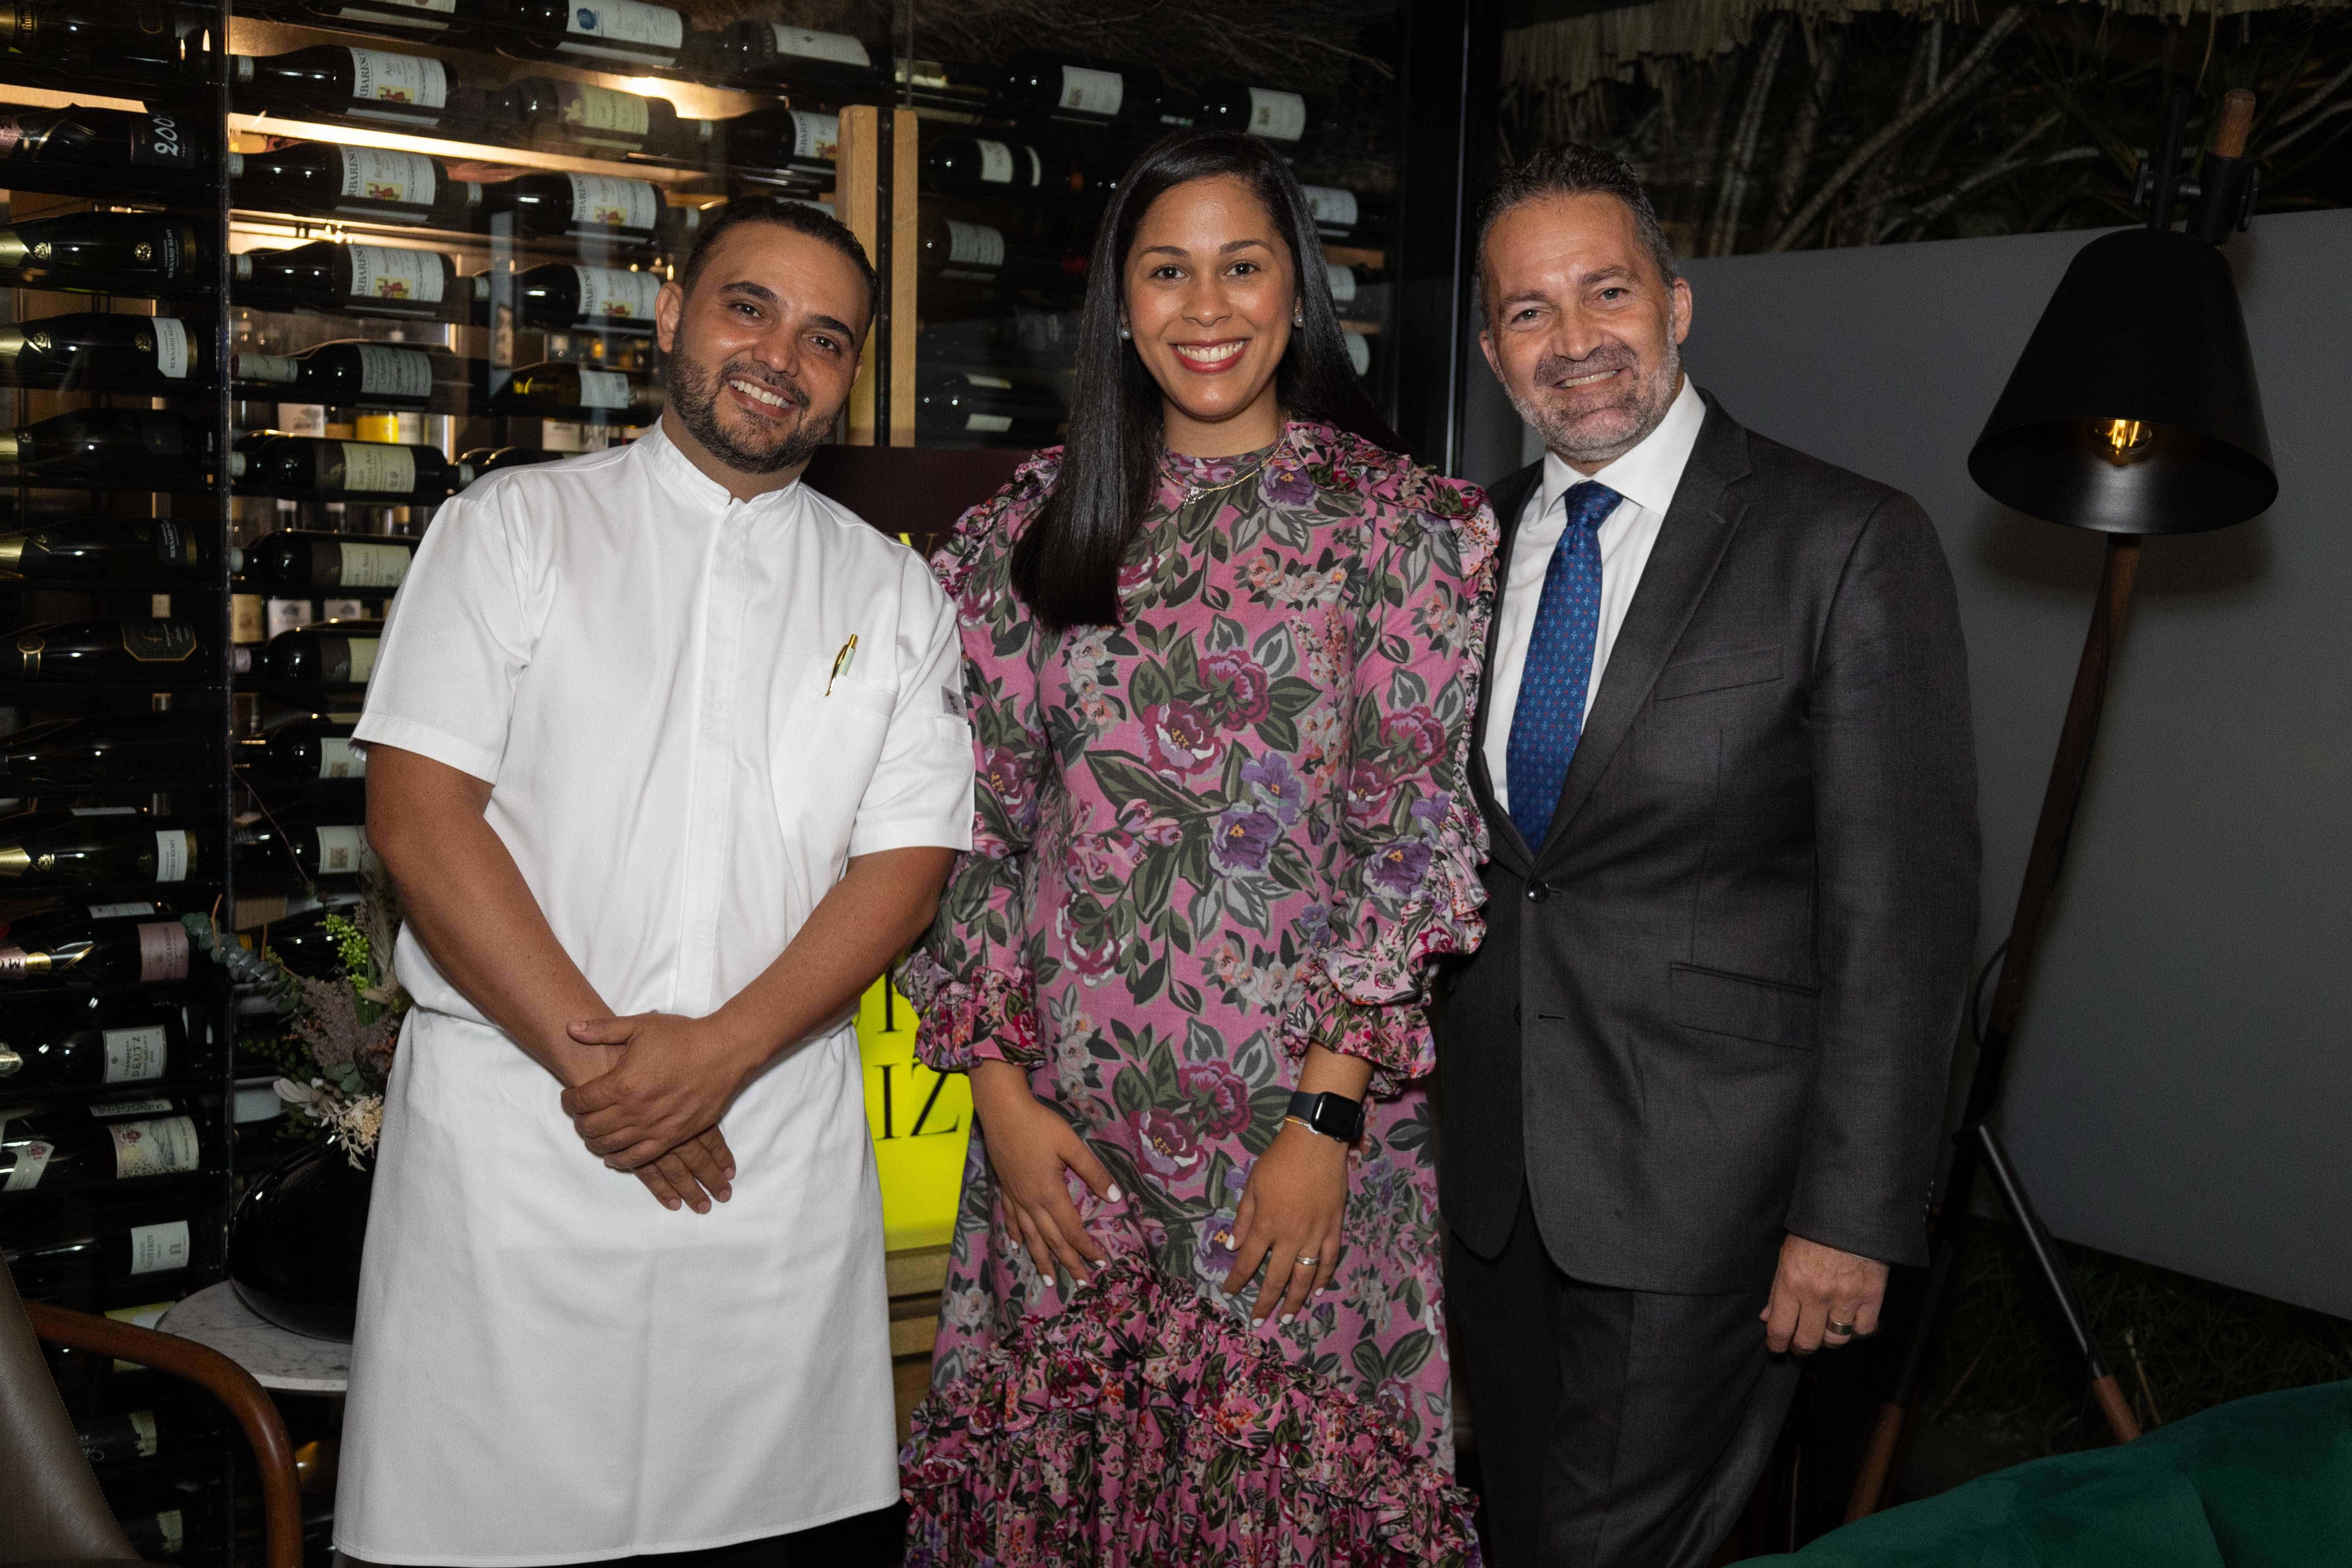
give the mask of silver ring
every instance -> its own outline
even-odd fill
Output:
[[[1318,1266],[1319,1259],[1312,1256],[1299,1255],[1295,1259],[1297,1265],[1306,1268],[1312,1268]]]
[[[1825,1326],[1828,1332],[1851,1337],[1856,1333],[1856,1326],[1850,1323],[1842,1323],[1832,1320],[1827,1322]]]

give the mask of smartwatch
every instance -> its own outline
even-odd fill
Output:
[[[1363,1102],[1333,1092],[1312,1093],[1295,1091],[1289,1099],[1286,1120],[1297,1121],[1311,1131],[1346,1142],[1354,1142],[1362,1133],[1365,1117]]]

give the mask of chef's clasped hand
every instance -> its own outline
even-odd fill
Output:
[[[619,1047],[615,1064],[601,1076],[565,1090],[561,1099],[588,1150],[615,1169],[634,1170],[714,1127],[751,1072],[765,1057],[714,1017],[692,1018],[658,1012],[571,1024],[568,1033],[579,1044]]]

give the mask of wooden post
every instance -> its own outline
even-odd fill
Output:
[[[889,297],[888,329],[891,335],[890,427],[887,445],[912,447],[916,443],[916,343],[918,329],[919,148],[919,118],[913,109],[894,109],[891,192],[892,265],[883,281]]]
[[[854,234],[871,258],[876,254],[880,227],[879,196],[880,110],[871,106],[857,105],[842,108],[835,163],[835,214]],[[875,445],[875,390],[873,374],[876,344],[870,333],[862,353],[861,368],[848,404],[848,445]]]

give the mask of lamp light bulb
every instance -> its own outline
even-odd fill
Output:
[[[2118,418],[2100,422],[2097,432],[2103,446],[2102,455],[2119,468],[2138,461],[2149,455],[2155,441],[2155,426],[2142,421]]]

